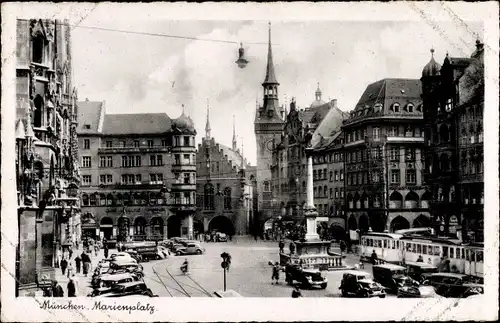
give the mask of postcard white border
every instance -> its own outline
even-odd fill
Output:
[[[2,247],[1,251],[2,321],[100,321],[199,321],[330,321],[344,320],[348,321],[369,320],[385,321],[392,320],[493,320],[498,317],[498,201],[498,122],[499,118],[498,93],[498,4],[494,2],[481,3],[417,2],[378,3],[374,2],[354,3],[207,3],[199,4],[177,3],[122,4],[112,3],[42,3],[27,2],[2,4],[2,140],[2,215],[1,220]],[[96,6],[110,8],[104,13],[125,19],[142,20],[150,19],[197,20],[240,20],[303,21],[312,20],[395,21],[441,20],[454,21],[459,26],[461,21],[483,21],[485,28],[485,108],[484,112],[485,146],[485,206],[485,247],[486,284],[485,301],[441,299],[413,299],[369,300],[334,298],[310,298],[296,299],[274,298],[211,299],[180,299],[160,298],[148,300],[157,310],[153,315],[137,312],[132,313],[116,311],[105,313],[97,311],[48,311],[40,309],[39,302],[44,300],[31,298],[14,298],[14,281],[11,273],[15,272],[15,242],[17,238],[16,204],[14,160],[15,84],[15,45],[16,17],[23,18],[41,17],[50,18],[84,17]],[[94,299],[76,298],[72,302],[92,307]],[[132,305],[138,301],[117,299],[119,303]]]

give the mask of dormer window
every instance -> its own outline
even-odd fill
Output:
[[[412,113],[414,110],[414,105],[412,103],[408,103],[406,107],[407,112],[408,112]]]
[[[376,103],[374,106],[374,112],[376,113],[381,111],[382,109],[382,104],[380,103]]]
[[[399,103],[394,103],[392,106],[392,110],[395,112],[400,112],[400,107]]]
[[[417,107],[417,112],[422,112],[423,110],[423,104],[419,104]]]
[[[85,123],[84,128],[88,130],[89,129],[91,129],[91,125],[90,124],[86,124]]]

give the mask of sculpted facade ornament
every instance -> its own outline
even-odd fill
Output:
[[[32,100],[35,96],[36,88],[36,82],[35,75],[36,77],[35,67],[34,65],[30,65],[30,97]]]

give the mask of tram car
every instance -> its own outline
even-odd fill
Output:
[[[477,277],[483,277],[484,247],[483,243],[467,244],[463,244],[460,240],[434,236],[430,228],[420,228],[416,229],[399,230],[394,233],[388,233],[370,232],[361,236],[361,244],[360,259],[363,261],[369,261],[374,250],[380,262],[385,262],[397,264],[403,264],[406,262],[413,262],[422,261],[437,267],[441,271],[450,271]]]

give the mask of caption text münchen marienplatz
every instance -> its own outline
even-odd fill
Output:
[[[50,310],[86,310],[113,311],[127,311],[131,314],[133,312],[148,312],[152,315],[155,311],[155,307],[149,304],[150,303],[143,304],[140,302],[134,305],[117,304],[114,301],[113,304],[107,304],[101,301],[95,301],[93,306],[89,308],[88,306],[75,304],[71,299],[63,303],[49,300],[45,300],[44,302],[40,304],[40,308]]]

